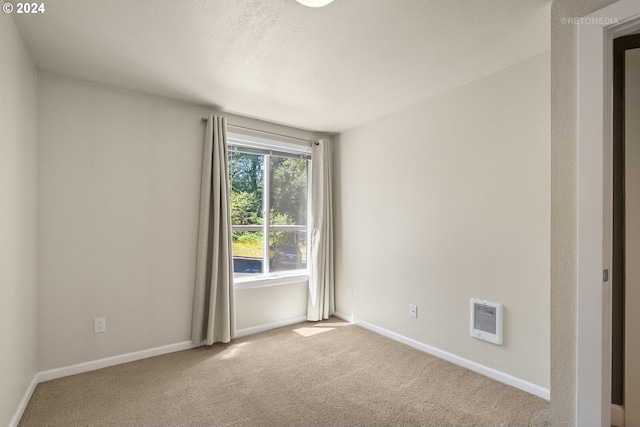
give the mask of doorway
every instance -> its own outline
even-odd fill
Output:
[[[612,287],[611,348],[611,404],[624,408],[624,426],[640,426],[640,333],[640,316],[636,307],[640,306],[640,34],[635,34],[614,39],[613,90],[613,195]]]
[[[611,381],[611,322],[612,318],[611,281],[606,273],[612,271],[613,122],[613,39],[640,32],[640,2],[636,0],[620,0],[589,15],[578,26],[578,189],[577,212],[577,282],[576,389],[576,424],[580,426],[612,426]]]

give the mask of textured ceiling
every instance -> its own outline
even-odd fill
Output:
[[[146,93],[158,95],[308,129],[331,132],[343,131],[504,68],[549,49],[549,1],[538,0],[337,0],[323,8],[307,8],[292,0],[48,0],[43,15],[13,15],[14,20],[38,67],[43,70]]]

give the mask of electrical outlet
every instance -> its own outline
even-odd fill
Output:
[[[94,321],[94,333],[105,333],[106,331],[106,318],[95,318]]]
[[[409,307],[409,316],[412,318],[417,318],[417,306],[412,304],[410,304]]]
[[[353,290],[350,286],[348,289],[348,298],[352,298],[353,296]]]

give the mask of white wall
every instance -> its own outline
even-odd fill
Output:
[[[197,235],[201,162],[204,127],[200,119],[208,115],[208,109],[40,72],[38,105],[39,111],[39,368],[45,370],[130,352],[190,340],[190,334]],[[238,328],[255,326],[304,314],[306,307],[305,284],[238,291]],[[311,134],[232,115],[229,122],[309,138]],[[97,317],[107,317],[107,334],[93,334],[93,320]],[[263,312],[255,312],[255,305],[263,305]],[[288,310],[282,309],[282,301],[287,303]],[[270,306],[272,298],[280,302]]]
[[[308,281],[303,282],[285,284],[281,285],[241,290],[236,291],[236,303],[239,312],[237,320],[237,330],[250,328],[259,325],[274,323],[284,320],[298,318],[306,316],[307,312]]]
[[[577,92],[578,78],[577,71],[578,57],[577,26],[568,23],[566,18],[577,18],[585,16],[612,3],[617,0],[554,0],[552,4],[551,29],[551,379],[551,424],[555,426],[573,426],[576,421],[576,337],[577,245],[577,111],[578,99]]]
[[[36,280],[36,214],[36,175],[37,111],[36,107],[37,85],[37,72],[10,17],[3,13],[0,17],[0,334],[0,426],[8,425],[36,373],[37,367],[36,316],[37,301]]]
[[[549,53],[544,54],[342,134],[336,150],[337,295],[338,311],[538,385],[549,388],[550,164]],[[469,337],[469,300],[473,297],[504,303],[504,346],[497,346]],[[408,317],[409,303],[418,304],[418,319]],[[347,299],[347,287],[355,289],[353,299]]]

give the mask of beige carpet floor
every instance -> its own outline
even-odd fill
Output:
[[[487,378],[361,328],[335,319],[320,323],[304,323],[235,340],[230,344],[199,348],[156,357],[46,382],[38,385],[19,425],[23,427],[125,426],[129,427],[156,426],[301,426],[549,426],[549,404],[542,399]]]

